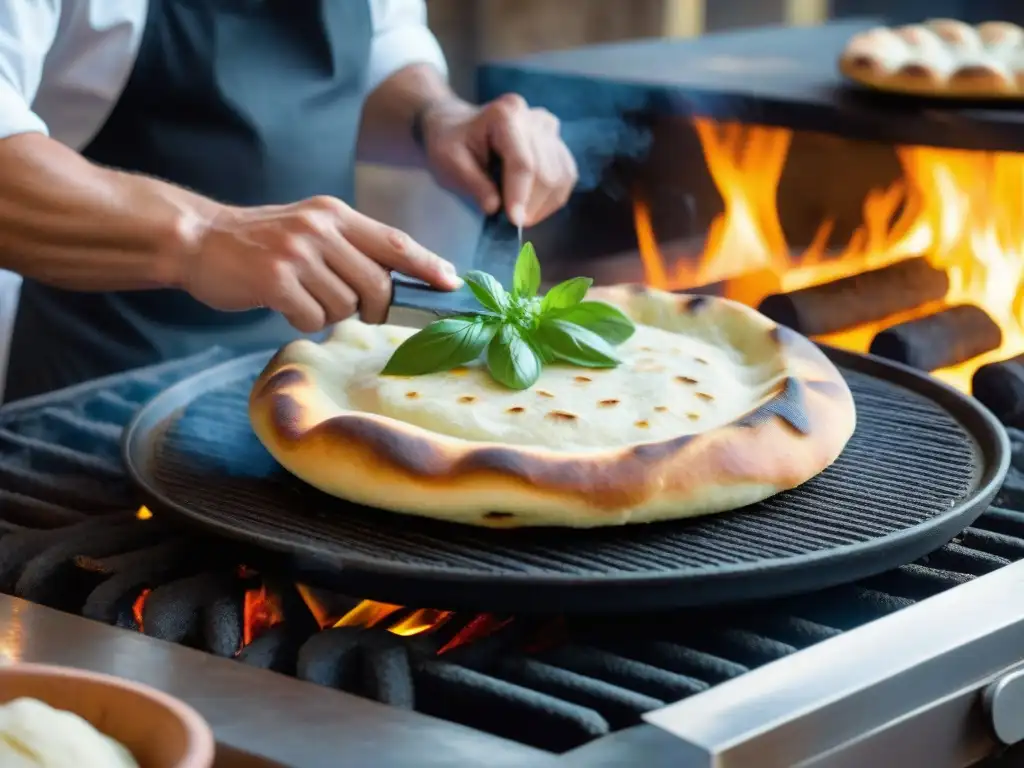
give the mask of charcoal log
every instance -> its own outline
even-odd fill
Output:
[[[787,293],[770,295],[759,304],[759,311],[771,319],[807,336],[823,335],[853,328],[945,297],[949,289],[949,281],[945,272],[931,267],[924,258],[913,258],[882,268],[861,273],[833,281]]]
[[[959,305],[928,316],[894,326],[877,334],[870,347],[870,353],[926,371],[932,371],[958,364],[999,347],[1002,342],[1001,330],[985,311],[973,305]]]
[[[1024,354],[1010,359],[984,365],[975,372],[972,382],[972,391],[976,399],[984,405],[1006,426],[1024,429]]]

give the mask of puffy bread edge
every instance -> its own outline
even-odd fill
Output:
[[[770,344],[781,368],[780,389],[744,417],[707,432],[597,452],[579,453],[466,441],[372,413],[342,411],[324,396],[308,340],[289,343],[269,362],[252,389],[249,407],[253,430],[277,461],[296,476],[330,495],[372,507],[486,527],[562,526],[583,528],[684,518],[732,510],[804,483],[835,462],[854,431],[856,416],[851,392],[837,369],[812,342],[741,304],[720,298],[674,294],[635,286],[594,289],[588,297],[614,303],[639,322],[686,313],[688,322],[726,330],[732,345]],[[780,405],[801,423],[803,430],[779,414]]]

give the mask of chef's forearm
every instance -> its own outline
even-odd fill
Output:
[[[96,166],[69,148],[40,134],[27,133],[0,140],[0,267],[44,283],[73,290],[96,291],[174,287],[180,283],[179,266],[217,206],[210,200],[162,181]]]
[[[364,107],[358,145],[358,156],[360,160],[391,165],[422,166],[425,159],[422,151],[413,140],[412,125],[415,115],[426,107],[443,102],[464,103],[452,90],[443,75],[433,65],[417,64],[403,68],[386,79],[367,97]]]

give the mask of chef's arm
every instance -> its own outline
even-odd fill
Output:
[[[462,103],[447,83],[447,65],[439,44],[427,26],[425,0],[378,0],[371,3],[374,31],[371,47],[367,87],[368,93],[364,106],[358,149],[359,160],[394,165],[423,165],[423,153],[413,140],[411,129],[415,115],[425,107],[445,101]]]
[[[29,131],[0,139],[0,267],[54,286],[83,291],[124,290],[176,286],[183,255],[193,249],[205,224],[220,206],[208,199],[157,179],[98,167],[67,147],[39,132]]]
[[[41,82],[45,58],[60,25],[60,0],[2,0],[0,14],[0,266],[53,285],[84,290],[152,287],[174,283],[177,264],[212,202],[161,181],[98,167],[68,147],[48,137],[46,123],[31,109]]]
[[[433,65],[416,64],[408,66],[391,76],[370,95],[365,103],[358,145],[359,160],[397,166],[423,166],[425,161],[424,153],[413,139],[412,124],[417,113],[442,101],[461,102],[448,86],[446,81]]]

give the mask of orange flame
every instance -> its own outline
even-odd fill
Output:
[[[368,600],[364,600],[334,623],[333,627],[372,627],[376,626],[393,614],[402,610],[402,606],[395,605]]]
[[[440,628],[454,617],[454,612],[434,609],[417,609],[397,621],[393,620],[395,614],[403,610],[402,606],[368,600],[364,600],[339,618],[330,617],[328,609],[320,603],[309,588],[301,584],[295,584],[297,591],[309,608],[316,621],[322,629],[333,627],[358,627],[369,628],[388,623],[387,632],[405,637],[428,633]],[[245,592],[243,600],[242,642],[238,651],[252,643],[268,630],[286,620],[279,598],[263,586]],[[493,633],[510,623],[512,619],[498,619],[488,614],[480,614],[473,618],[448,641],[437,653],[444,653]],[[143,631],[143,611],[151,589],[147,588],[142,590],[133,602],[132,614],[139,632]],[[252,570],[242,565],[239,573],[254,574]]]
[[[151,589],[145,588],[140,593],[135,600],[132,607],[132,611],[134,620],[139,632],[144,632],[143,614],[146,600],[151,592]]]
[[[418,609],[405,618],[391,626],[388,631],[394,634],[402,636],[411,636],[434,630],[445,624],[452,617],[452,612],[432,609]]]
[[[446,624],[454,618],[454,612],[434,609],[418,609],[395,621],[395,614],[403,610],[402,606],[365,599],[339,618],[332,617],[329,610],[317,600],[312,591],[304,585],[298,584],[297,589],[320,628],[339,627],[356,627],[369,628],[384,625],[388,632],[399,636],[408,637],[435,631]],[[508,624],[512,619],[498,619],[488,614],[479,614],[472,619],[449,640],[437,653],[444,653],[495,632]]]
[[[332,626],[336,621],[330,615],[328,609],[317,600],[312,591],[305,585],[298,583],[295,585],[299,594],[311,613],[318,626],[322,629]]]
[[[843,249],[833,253],[826,249],[833,222],[822,221],[808,248],[794,255],[783,234],[776,203],[777,189],[793,135],[783,128],[722,124],[698,118],[695,124],[709,170],[724,203],[724,211],[712,221],[702,254],[696,262],[675,267],[671,272],[658,244],[646,205],[639,198],[635,205],[635,224],[646,284],[675,291],[725,280],[725,295],[756,307],[766,295],[816,285],[866,270],[883,267],[911,256],[924,256],[932,266],[947,271],[951,287],[942,305],[969,303],[983,307],[1004,332],[1000,348],[960,365],[932,374],[968,392],[971,377],[980,365],[1024,352],[1024,184],[1024,155],[909,146],[896,148],[905,179],[869,193],[863,203],[862,224]],[[865,352],[878,329],[937,311],[941,306],[924,306],[881,322],[820,338],[826,343]]]
[[[153,517],[153,513],[146,506],[142,506],[136,511],[135,517],[139,520],[148,520]]]
[[[404,607],[400,606],[368,600],[364,600],[334,623],[333,627],[364,627],[368,628],[380,625]],[[394,634],[402,636],[413,636],[437,629],[451,618],[453,612],[430,609],[417,609],[405,617],[388,625],[387,630]]]
[[[490,614],[478,614],[444,645],[437,652],[438,656],[460,647],[493,634],[508,625],[513,621],[512,617],[500,619]]]
[[[339,618],[332,617],[328,608],[315,597],[313,590],[302,584],[295,584],[297,591],[321,629],[336,627],[354,627],[369,628],[386,624],[387,631],[398,636],[409,637],[435,631],[453,619],[455,614],[451,611],[431,609],[418,609],[397,620],[395,614],[403,610],[402,606],[367,600],[362,601]],[[285,620],[280,600],[263,586],[245,591],[243,603],[242,643],[238,652],[256,640],[265,632]],[[489,614],[479,614],[472,619],[438,650],[439,655],[496,632],[511,622],[512,618],[500,619]],[[137,630],[142,632],[144,607],[151,590],[147,588],[141,591],[131,607]],[[255,575],[254,571],[245,566],[239,566],[239,575]]]
[[[279,624],[285,619],[278,599],[269,593],[263,585],[257,589],[248,590],[244,595],[243,608],[243,647],[249,645],[269,629]]]

